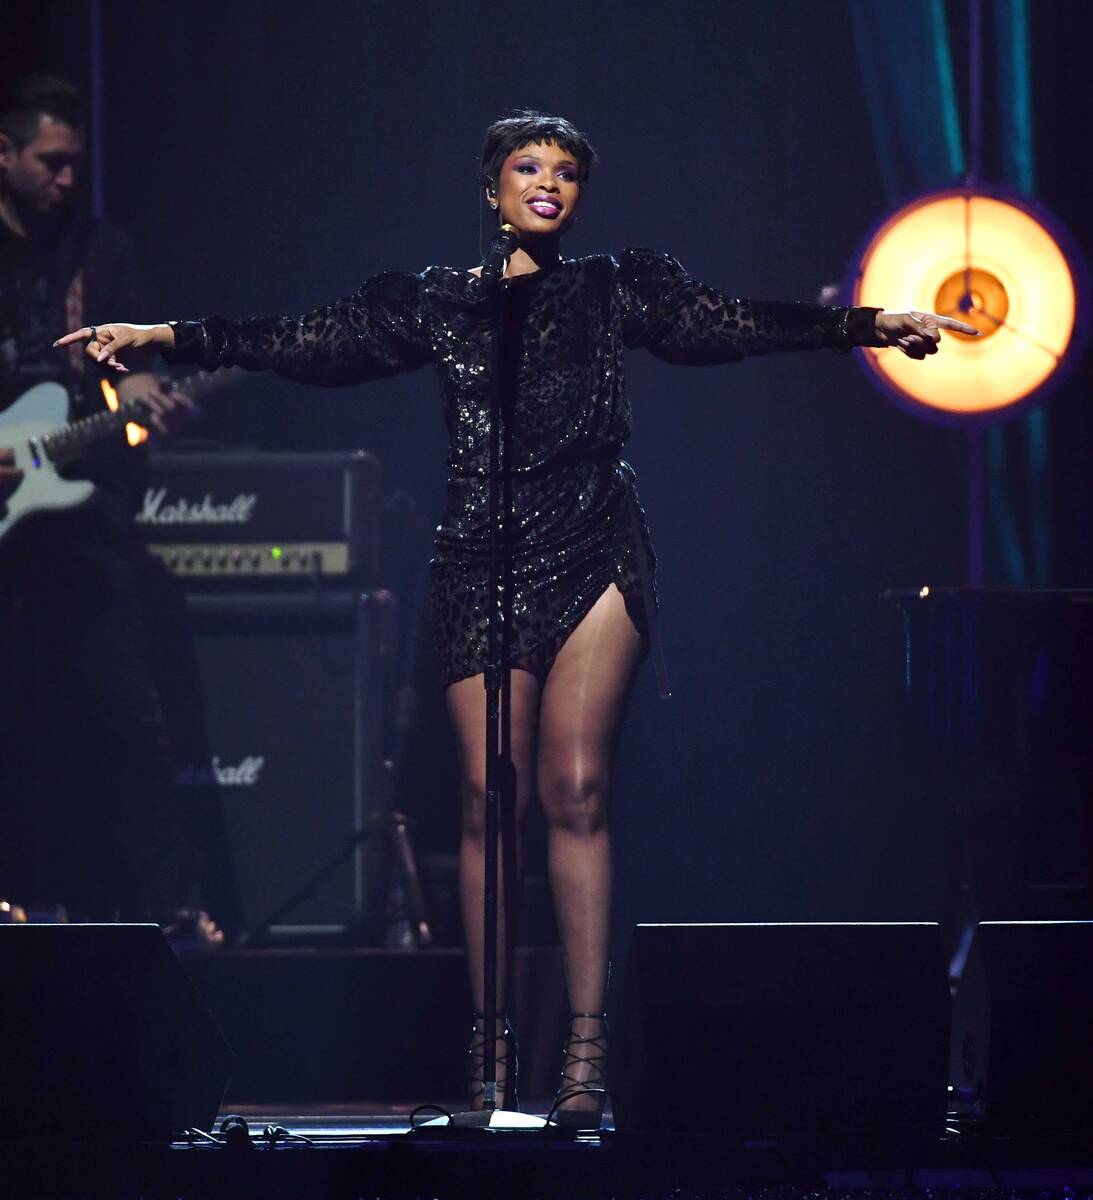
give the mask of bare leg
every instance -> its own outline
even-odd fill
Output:
[[[485,997],[483,976],[484,938],[485,769],[485,693],[482,674],[455,683],[447,689],[447,707],[456,733],[462,774],[462,829],[459,864],[460,896],[472,996],[475,1010],[483,1010]],[[532,766],[540,689],[536,677],[516,668],[510,672],[511,756],[516,775],[515,808],[511,823],[514,834],[511,859],[500,849],[499,862],[498,984],[496,1000],[499,1010],[505,1009],[508,956],[507,934],[517,887],[505,887],[506,881],[516,882],[519,869],[519,831],[532,793]],[[498,1066],[497,1078],[499,1085],[504,1083],[504,1066]],[[504,1054],[504,1043],[499,1038],[496,1053]]]
[[[548,859],[556,911],[565,954],[570,1003],[573,1012],[603,1013],[607,977],[612,874],[607,812],[613,754],[627,696],[642,653],[640,640],[617,587],[611,584],[564,643],[545,682],[541,701],[538,775],[539,793],[548,825]],[[602,1023],[578,1019],[572,1029],[577,1036],[597,1037],[605,1033]],[[584,1096],[565,1105],[570,1110],[595,1107],[595,1098]],[[593,1068],[572,1067],[570,1077],[592,1081]]]

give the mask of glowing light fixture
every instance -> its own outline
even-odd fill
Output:
[[[931,419],[1007,419],[1057,381],[1064,358],[1072,358],[1081,338],[1082,266],[1077,254],[1068,250],[1069,240],[1046,214],[1020,198],[973,188],[928,194],[915,200],[887,219],[871,238],[854,271],[852,304],[930,311],[959,318],[981,330],[979,338],[943,330],[941,353],[919,361],[889,350],[866,349],[862,355],[869,371],[898,402]]]

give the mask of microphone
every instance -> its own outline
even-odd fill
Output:
[[[492,287],[503,275],[509,259],[519,244],[519,234],[515,227],[510,224],[502,224],[495,233],[489,249],[482,262],[480,280],[483,289]]]

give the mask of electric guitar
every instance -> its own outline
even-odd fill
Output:
[[[30,388],[0,416],[0,447],[11,447],[14,452],[14,468],[22,471],[25,476],[6,503],[0,499],[0,542],[25,518],[43,512],[70,509],[87,503],[97,491],[93,483],[86,480],[62,479],[58,469],[84,454],[93,445],[121,432],[127,423],[147,421],[147,409],[137,400],[121,403],[115,411],[105,410],[75,421],[68,421],[69,395],[59,383],[47,382]],[[237,367],[212,374],[201,372],[180,381],[169,381],[169,388],[193,399],[229,384],[244,373]]]

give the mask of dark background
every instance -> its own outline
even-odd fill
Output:
[[[350,290],[373,271],[476,262],[479,252],[478,141],[486,123],[514,105],[562,112],[588,131],[603,157],[565,251],[572,255],[644,245],[671,250],[695,275],[736,295],[815,299],[823,285],[840,281],[870,227],[888,211],[871,120],[846,2],[629,4],[619,0],[565,0],[523,11],[499,4],[197,1],[168,5],[112,0],[104,8],[106,212],[137,239],[158,318],[302,310]],[[682,369],[635,356],[629,378],[637,429],[630,448],[658,550],[664,637],[676,696],[658,701],[650,667],[639,679],[621,749],[614,817],[619,855],[619,929],[637,920],[904,919],[938,915],[937,828],[926,798],[903,786],[895,749],[900,661],[896,614],[878,598],[885,587],[964,582],[964,434],[903,415],[877,393],[852,359],[820,353],[758,360],[727,368]],[[407,562],[424,563],[441,503],[444,447],[436,384],[427,373],[332,393],[257,376],[221,398],[205,429],[207,436],[268,448],[368,447],[383,459],[388,491],[410,494],[423,515],[390,552],[410,612]],[[1068,225],[1088,257],[1093,231],[1088,135],[1093,123],[1088,87],[1089,5],[1053,2],[1031,6],[1034,132],[1040,199]],[[1085,362],[1050,403],[1052,584],[1090,584],[1090,367]],[[38,67],[88,83],[88,5],[7,3],[5,69]],[[420,796],[425,845],[443,845],[454,829],[456,796]],[[967,6],[948,5],[960,93]],[[440,725],[425,737],[447,744]]]

